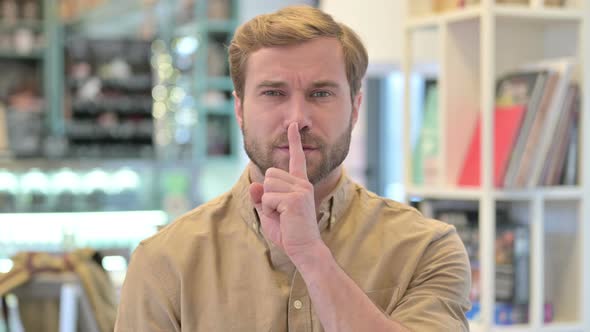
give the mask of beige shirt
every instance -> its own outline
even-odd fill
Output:
[[[263,235],[248,192],[249,180],[247,170],[231,191],[185,215],[139,245],[132,257],[122,291],[115,331],[323,331],[302,278],[286,255],[272,245]],[[322,238],[340,266],[384,313],[415,332],[469,331],[464,312],[469,309],[470,267],[464,247],[452,226],[425,218],[414,209],[393,201],[379,197],[351,181],[343,175],[336,188],[320,205],[319,224]]]

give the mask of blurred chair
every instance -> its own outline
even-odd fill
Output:
[[[28,282],[11,291],[18,298],[22,324],[26,331],[41,331],[72,332],[81,331],[100,332],[93,310],[79,279],[77,275],[73,273],[63,274],[39,274],[35,276]]]
[[[17,254],[12,259],[15,265],[7,274],[0,274],[0,297],[9,294],[15,294],[18,300],[18,311],[22,325],[27,332],[73,332],[77,331],[102,332],[109,332],[113,330],[116,313],[117,299],[114,287],[109,277],[100,264],[102,256],[92,249],[80,249],[61,255],[39,252],[25,252]]]

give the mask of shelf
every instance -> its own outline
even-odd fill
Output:
[[[65,22],[65,25],[69,25],[71,26],[80,24],[97,23],[103,24],[106,22],[116,20],[121,20],[121,15],[132,13],[143,10],[145,8],[144,1],[138,0],[128,0],[124,1],[106,1],[92,9],[85,11],[85,13],[78,16]]]
[[[548,323],[539,330],[541,332],[580,332],[584,331],[584,327],[580,324],[564,323]]]
[[[528,189],[507,189],[493,190],[491,193],[496,200],[529,200],[535,197],[539,197],[546,200],[578,200],[582,198],[583,194],[581,187],[564,186],[562,187],[540,187]],[[484,192],[479,188],[458,187],[436,188],[428,188],[412,187],[407,189],[407,196],[411,197],[433,199],[462,200],[477,200],[484,196]]]
[[[517,189],[499,190],[494,192],[495,199],[530,199],[536,196],[540,196],[542,199],[561,200],[574,200],[582,198],[582,189],[578,187],[566,186],[561,187],[541,187],[529,189]]]
[[[152,107],[153,101],[151,97],[147,96],[134,97],[120,96],[114,97],[99,97],[98,99],[90,101],[80,100],[74,100],[72,107],[73,112],[77,114],[92,114],[97,115],[106,112],[114,112],[121,115],[124,114],[143,115],[151,118],[152,114]]]
[[[555,8],[549,8],[533,9],[521,6],[509,5],[502,5],[500,6],[496,6],[494,10],[497,17],[504,17],[525,18],[537,20],[548,20],[571,21],[578,21],[583,19],[583,13],[580,9],[561,8],[563,9]]]
[[[134,74],[133,77],[126,79],[101,79],[102,86],[107,88],[118,89],[129,91],[137,92],[146,91],[151,91],[153,85],[150,74]],[[82,86],[88,79],[78,79],[68,78],[68,84],[70,88],[78,88]]]
[[[449,188],[433,188],[435,187],[427,188],[413,187],[407,189],[406,193],[408,197],[413,197],[429,199],[437,199],[460,200],[478,200],[482,195],[482,191],[478,189]]]
[[[527,6],[509,5],[497,5],[493,7],[493,12],[496,17],[509,17],[536,20],[573,21],[581,21],[584,14],[582,10],[567,8],[547,8],[533,9]],[[411,30],[432,29],[436,28],[443,24],[455,23],[470,20],[477,19],[485,13],[479,5],[474,5],[438,14],[434,13],[409,19],[406,27]]]
[[[31,29],[37,31],[42,31],[43,27],[43,22],[40,20],[20,20],[12,24],[0,21],[0,31],[11,31],[22,28]]]
[[[20,53],[10,50],[0,50],[0,59],[7,60],[39,60],[43,59],[44,55],[43,50],[38,50],[27,53]]]
[[[539,328],[535,328],[530,325],[507,325],[501,326],[497,325],[492,328],[492,331],[497,332],[581,332],[584,330],[582,325],[578,324],[552,323]],[[486,331],[480,322],[469,321],[470,327],[470,332],[482,332]]]
[[[507,325],[503,326],[494,326],[491,331],[496,332],[583,332],[584,330],[583,326],[579,324],[569,324],[555,323],[557,324],[546,325],[542,327],[538,328],[533,327],[529,325],[517,325],[511,326]],[[471,332],[481,332],[486,331],[480,324],[470,322]]]
[[[436,13],[408,19],[407,29],[431,29],[436,28],[442,24],[462,21],[476,19],[480,17],[482,11],[480,5],[474,5],[438,14]]]
[[[470,321],[472,320],[468,321],[470,329],[471,332],[483,332],[484,330],[481,323],[477,321]]]
[[[514,325],[496,325],[492,330],[492,331],[496,332],[530,332],[537,331],[529,325],[516,324]],[[479,330],[482,331],[486,331],[483,329]]]

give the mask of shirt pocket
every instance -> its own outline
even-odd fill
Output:
[[[400,291],[399,287],[392,287],[390,288],[379,289],[377,290],[365,291],[365,293],[369,298],[381,311],[387,315],[390,315],[393,311],[397,303]]]

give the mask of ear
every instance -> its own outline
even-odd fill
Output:
[[[234,98],[234,110],[235,116],[240,128],[242,129],[243,127],[243,107],[241,99],[238,96],[235,90],[232,93],[232,94]]]
[[[362,102],[363,95],[361,91],[359,91],[354,98],[352,105],[353,109],[352,110],[352,123],[353,127],[354,127],[358,119],[359,112],[360,106]]]

